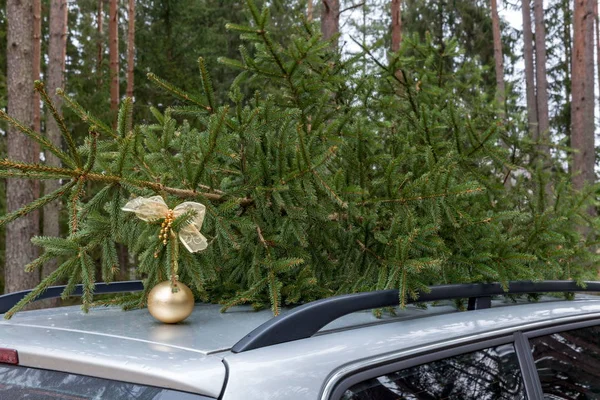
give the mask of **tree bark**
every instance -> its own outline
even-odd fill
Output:
[[[594,167],[595,163],[594,134],[594,84],[593,53],[593,5],[592,0],[575,0],[573,23],[572,82],[571,127],[571,144],[574,151],[572,163],[572,180],[574,189],[581,189],[587,183],[594,183],[595,179]]]
[[[111,80],[110,89],[110,109],[116,114],[119,105],[119,59],[118,36],[118,0],[109,0],[109,42],[110,64],[110,76]],[[116,125],[116,115],[115,116],[114,122]]]
[[[33,86],[31,81],[33,74],[33,0],[8,0],[6,3],[7,37],[7,109],[9,114],[29,127],[33,127]],[[39,233],[39,220],[32,213],[6,225],[6,236],[5,293],[32,288],[39,283],[39,274],[25,273],[24,266],[37,257],[37,250],[30,240]],[[13,127],[9,126],[7,132],[7,153],[9,159],[30,162],[37,162],[39,157],[29,139]],[[19,179],[8,179],[7,184],[7,211],[11,212],[35,200],[35,185],[31,180]]]
[[[402,33],[401,10],[401,0],[392,0],[391,6],[392,26],[392,36],[391,51],[395,52],[399,51],[402,38]]]
[[[549,143],[550,139],[549,128],[548,93],[548,88],[546,64],[545,29],[543,4],[543,0],[534,0],[535,34],[536,88],[537,102],[539,139],[544,143]],[[549,155],[549,148],[547,144],[543,146],[543,150]]]
[[[497,0],[491,0],[492,22],[494,55],[495,65],[496,87],[496,98],[498,103],[502,108],[502,115],[505,116],[505,92],[504,73],[503,58],[501,36],[498,11],[497,8]]]
[[[97,87],[101,88],[103,84],[103,74],[102,67],[104,51],[103,42],[103,35],[104,13],[103,8],[104,4],[104,0],[98,0],[97,23],[97,32],[98,36],[97,43],[97,66],[96,70],[97,76]]]
[[[41,15],[42,9],[41,0],[33,0],[33,24],[34,22],[33,31],[33,81],[39,80],[41,73],[41,26],[42,28]],[[40,96],[38,92],[34,91],[33,106],[33,130],[40,133],[41,125],[41,119]],[[39,151],[39,145],[38,147],[38,153]]]
[[[307,20],[308,22],[312,22],[313,20],[313,0],[308,0],[307,3]]]
[[[340,7],[339,0],[322,0],[321,15],[321,28],[324,40],[329,40],[335,35],[339,33],[339,21]],[[336,39],[332,44],[332,48],[337,48],[338,44]]]
[[[47,91],[56,108],[60,112],[62,101],[60,97],[56,95],[56,90],[64,87],[65,60],[67,39],[68,11],[67,0],[51,0],[50,5],[49,32],[47,77]],[[60,237],[59,218],[62,203],[57,199],[44,207],[43,224],[43,234],[47,236]],[[46,123],[47,136],[56,147],[62,147],[60,129],[53,117],[49,116]],[[60,183],[56,180],[45,180],[44,194],[48,194],[58,189]],[[61,166],[60,160],[54,155],[48,152],[45,155],[47,165],[57,167]],[[47,276],[55,270],[57,266],[56,260],[52,260],[43,267],[43,276]]]
[[[127,51],[128,53],[127,76],[127,83],[126,96],[132,98],[133,98],[134,86],[134,67],[135,45],[135,0],[129,0],[128,7],[128,47]]]
[[[530,0],[522,0],[522,7],[523,29],[524,51],[525,72],[526,86],[526,93],[528,121],[530,135],[533,140],[538,140],[539,138],[538,122],[537,117],[537,101],[535,91],[534,71],[533,44],[533,37],[531,23],[531,17]]]
[[[596,35],[595,39],[596,47],[596,55],[597,59],[596,61],[598,80],[599,88],[600,86],[600,21],[598,5],[598,0],[594,0],[594,11],[595,19],[594,17],[595,27],[595,31]]]

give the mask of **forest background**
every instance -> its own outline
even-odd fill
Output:
[[[54,200],[16,220],[12,212],[56,190],[65,179],[26,180],[14,160],[59,167],[68,163],[21,133],[29,127],[58,148],[91,153],[88,135],[91,119],[120,133],[119,106],[132,99],[132,127],[164,126],[173,111],[197,95],[215,104],[257,104],[265,92],[265,103],[290,108],[285,96],[303,98],[294,103],[306,135],[323,123],[319,155],[306,156],[300,132],[296,147],[311,171],[317,182],[306,190],[306,203],[325,197],[338,204],[318,210],[320,217],[303,215],[266,227],[256,220],[291,216],[294,208],[273,189],[267,202],[234,200],[229,208],[242,207],[237,216],[244,215],[250,202],[262,212],[249,219],[257,225],[210,226],[215,247],[229,251],[219,240],[230,235],[229,228],[253,243],[232,249],[241,255],[237,262],[208,253],[202,261],[217,272],[203,276],[197,292],[209,291],[230,305],[241,302],[270,303],[276,310],[282,295],[290,303],[335,293],[401,285],[403,297],[431,283],[520,279],[594,279],[597,274],[596,148],[595,89],[600,82],[600,35],[597,0],[451,0],[270,0],[251,2],[220,0],[77,0],[1,0],[0,23],[0,77],[0,106],[4,109],[0,152],[1,164],[0,214],[7,231],[0,234],[0,263],[4,278],[0,283],[5,292],[31,288],[56,269],[61,256],[40,258],[40,248],[30,242],[32,237],[74,235],[71,208],[85,210],[85,196]],[[273,72],[282,57],[294,60],[293,45],[303,55],[320,78],[303,74],[301,89],[291,79],[277,100],[278,75]],[[136,278],[137,259],[124,239],[116,246],[113,266],[118,279]],[[232,180],[224,164],[212,159],[207,177],[211,190],[223,194]],[[326,106],[357,119],[312,115],[305,103],[325,101],[310,85],[321,84],[328,89]],[[337,225],[330,250],[311,251],[311,245],[325,240],[306,232],[319,226]],[[207,127],[212,124],[190,110],[181,110],[176,123]],[[299,40],[322,40],[325,45],[302,53]],[[241,277],[258,258],[265,270],[252,277]],[[87,200],[102,189],[93,182],[86,182]],[[522,15],[521,27],[499,15],[498,6],[504,16]],[[39,270],[26,273],[23,267],[38,259]],[[103,254],[96,254],[98,272],[104,275]],[[267,25],[276,47],[275,51],[262,31]],[[281,210],[269,215],[272,202],[280,203]],[[52,244],[36,241],[50,255]],[[296,241],[304,250],[296,255],[291,249]],[[470,177],[465,181],[453,176],[454,170]],[[338,264],[347,265],[340,276],[335,272]],[[331,165],[329,154],[342,149]],[[268,132],[256,141],[267,144]],[[206,70],[212,79],[208,92]],[[253,45],[241,48],[246,39]],[[213,289],[202,286],[211,280]]]

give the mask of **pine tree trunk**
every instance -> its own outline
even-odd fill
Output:
[[[566,118],[565,125],[565,133],[567,146],[571,147],[571,130],[572,126],[571,121],[571,105],[572,81],[571,77],[572,67],[572,57],[573,51],[571,27],[572,29],[572,11],[570,5],[570,0],[562,0],[561,6],[564,23],[563,30],[564,56],[563,69],[564,77],[565,101],[564,108],[567,112],[564,113]],[[569,163],[569,173],[571,173],[572,163]]]
[[[402,40],[402,32],[401,9],[401,0],[392,0],[391,6],[392,26],[392,36],[391,51],[396,52],[400,49],[400,45]]]
[[[40,80],[41,72],[41,39],[42,34],[41,30],[42,26],[42,21],[41,17],[42,11],[42,4],[41,0],[34,0],[33,3],[33,73],[32,81]],[[33,130],[37,132],[41,132],[41,111],[40,94],[36,91],[33,92]],[[40,190],[40,181],[34,181],[34,196],[39,198]],[[32,143],[34,154],[35,152],[35,157],[39,157],[40,151],[40,147],[38,143]],[[34,217],[39,220],[39,211],[34,211]]]
[[[501,36],[499,18],[497,7],[497,0],[491,0],[492,18],[493,42],[495,66],[496,86],[496,98],[499,106],[502,107],[502,115],[504,115],[505,105],[505,92],[504,73],[503,58]]]
[[[119,104],[119,57],[118,34],[118,0],[109,0],[109,42],[110,64],[110,75],[111,79],[110,90],[110,107],[113,112],[117,112]],[[114,120],[116,124],[116,118]]]
[[[535,32],[536,90],[537,97],[538,125],[539,138],[545,143],[550,143],[549,130],[548,92],[547,72],[546,67],[546,54],[544,13],[542,0],[534,0]],[[549,148],[546,144],[542,149],[549,154]]]
[[[41,15],[42,9],[41,0],[33,0],[33,21],[34,25],[33,30],[33,81],[39,80],[41,72],[41,26],[42,28]],[[41,118],[40,97],[39,93],[34,92],[33,109],[33,130],[40,133],[41,125]],[[38,153],[39,151],[39,145],[38,147]]]
[[[313,0],[308,0],[307,3],[307,20],[308,22],[312,22],[313,20]]]
[[[8,22],[7,37],[7,110],[9,114],[29,127],[33,127],[33,86],[31,81],[33,73],[33,0],[6,0],[6,18]],[[39,234],[39,221],[34,214],[29,214],[7,225],[6,229],[5,278],[5,293],[32,288],[39,283],[39,274],[25,273],[24,266],[37,257],[37,249],[29,240],[34,236]],[[7,153],[9,159],[30,162],[37,162],[39,157],[28,138],[13,127],[7,127]],[[8,179],[7,184],[7,211],[11,212],[35,200],[35,186],[31,180],[19,179]]]
[[[128,53],[127,76],[127,85],[126,96],[132,98],[133,98],[134,86],[134,67],[135,45],[135,0],[129,0],[128,7],[128,47],[127,51]]]
[[[103,8],[104,4],[104,0],[98,0],[97,23],[97,32],[98,36],[97,43],[97,66],[96,70],[98,78],[97,85],[100,89],[103,84],[103,71],[102,67],[104,51],[103,42],[103,36],[104,12]]]
[[[598,0],[594,0],[595,21],[596,35],[595,39],[596,47],[596,54],[597,58],[596,63],[599,88],[600,86],[600,21],[598,5]]]
[[[528,117],[528,122],[530,135],[533,140],[538,140],[539,136],[537,116],[537,103],[535,91],[534,73],[533,44],[533,37],[531,23],[531,19],[530,0],[523,0],[522,3],[523,30],[524,50],[525,73],[526,85],[526,94]]]
[[[49,32],[47,77],[47,90],[56,108],[60,111],[62,103],[61,98],[56,95],[56,89],[64,87],[65,60],[67,39],[68,7],[67,0],[51,0],[50,5]],[[59,222],[59,217],[62,203],[58,200],[51,203],[44,207],[43,224],[43,235],[48,236],[60,237]],[[62,147],[60,129],[55,120],[49,116],[46,123],[47,138],[58,147]],[[46,180],[44,187],[44,194],[48,194],[56,190],[60,183],[56,180]],[[47,165],[58,167],[61,165],[59,159],[48,151],[45,155]],[[57,268],[56,260],[52,260],[43,267],[43,276],[47,276]]]
[[[593,7],[592,0],[576,0],[573,17],[573,35],[572,70],[572,90],[571,121],[572,126],[571,145],[575,151],[573,155],[572,176],[573,188],[580,189],[587,183],[593,183],[595,179],[594,167],[595,161],[594,136],[594,81],[593,56]]]
[[[321,28],[324,40],[329,40],[335,35],[339,33],[339,21],[340,7],[339,0],[322,0],[321,15]],[[337,48],[337,40],[332,43],[332,48]]]

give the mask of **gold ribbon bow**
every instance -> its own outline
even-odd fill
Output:
[[[167,205],[161,196],[154,196],[148,198],[140,197],[130,200],[122,209],[123,211],[134,212],[138,218],[144,221],[153,221],[167,218],[171,211],[174,219],[188,211],[195,211],[195,214],[190,224],[182,227],[179,232],[179,239],[187,249],[192,253],[207,249],[207,239],[199,232],[203,223],[206,210],[205,206],[199,203],[193,202],[185,202],[178,205],[173,210],[169,210]]]

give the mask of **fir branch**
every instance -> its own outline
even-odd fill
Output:
[[[198,59],[198,63],[200,72],[201,82],[203,86],[204,92],[209,104],[210,110],[211,111],[216,109],[215,97],[214,96],[214,91],[210,77],[205,64],[204,59],[205,58],[201,57]]]
[[[16,128],[22,133],[40,145],[42,149],[47,150],[53,154],[58,158],[66,165],[72,167],[76,167],[77,164],[65,153],[54,145],[50,140],[42,136],[36,132],[22,124],[18,121],[8,115],[4,111],[0,110],[0,119],[5,121]]]
[[[210,129],[209,136],[209,146],[203,154],[199,165],[192,182],[192,187],[196,188],[208,162],[212,158],[216,148],[219,135],[223,129],[223,125],[229,109],[226,105],[220,112],[220,116],[218,114],[216,123],[210,124],[214,126]]]
[[[397,203],[404,204],[408,202],[425,200],[429,199],[449,197],[454,196],[458,196],[469,195],[483,192],[485,190],[479,186],[478,188],[470,189],[454,192],[447,192],[429,195],[417,196],[405,198],[393,199],[378,199],[368,200],[359,204],[363,205],[381,203]]]
[[[53,284],[70,274],[76,265],[77,260],[69,259],[61,265],[49,275],[29,293],[7,312],[3,315],[6,320],[11,319],[14,314],[20,311],[28,304],[33,301],[48,289]]]
[[[94,126],[100,131],[104,133],[114,139],[118,139],[118,137],[112,129],[105,124],[99,119],[91,114],[85,111],[81,105],[69,96],[66,95],[63,90],[59,88],[56,92],[65,102],[67,106],[77,114],[82,121],[92,126]]]
[[[45,89],[44,84],[40,81],[35,81],[35,89],[40,95],[44,103],[51,113],[58,126],[70,152],[71,156],[74,160],[77,167],[82,167],[81,157],[77,151],[75,143],[72,136],[70,132],[66,126],[64,119],[59,113],[54,104],[48,95]]]
[[[1,227],[11,222],[36,210],[41,208],[47,204],[59,198],[64,195],[67,191],[75,185],[76,181],[71,181],[66,184],[60,187],[54,191],[27,204],[21,208],[8,214],[7,214],[0,218],[0,227]]]
[[[117,131],[120,137],[123,138],[132,130],[133,125],[133,121],[132,117],[133,113],[133,99],[127,96],[121,103],[118,115],[117,122]]]
[[[152,73],[147,74],[148,79],[154,83],[158,86],[164,89],[176,97],[180,99],[194,104],[202,108],[208,112],[212,111],[211,107],[204,104],[194,96],[180,89]]]

